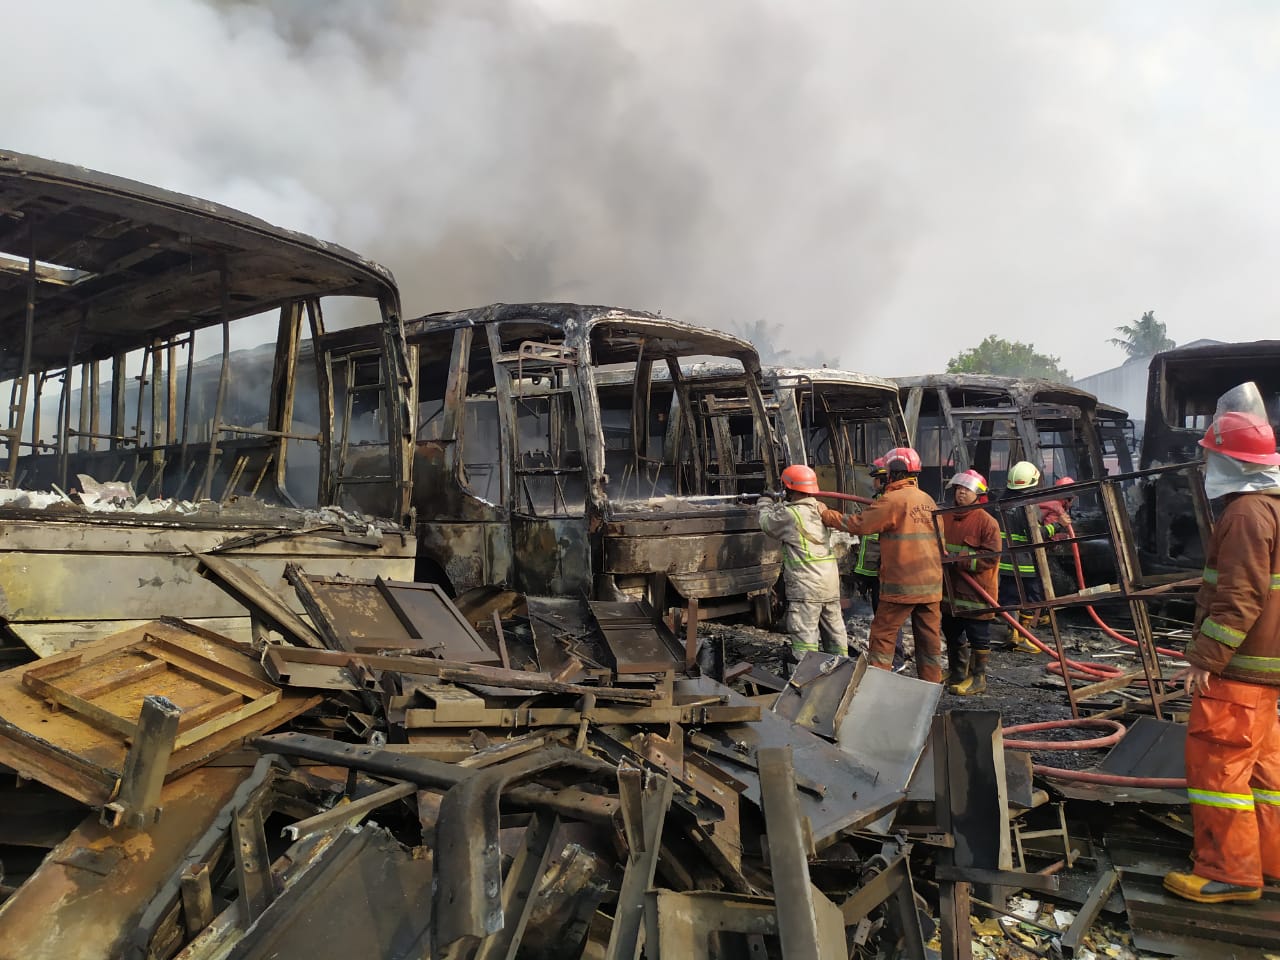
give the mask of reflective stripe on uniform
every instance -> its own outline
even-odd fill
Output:
[[[968,609],[987,610],[988,606],[985,602],[972,600],[957,597],[951,602],[954,609]]]
[[[1201,625],[1201,634],[1234,649],[1240,646],[1247,635],[1243,632],[1223,625],[1211,618],[1206,618]]]
[[[837,559],[834,554],[829,553],[824,556],[817,556],[812,553],[811,542],[805,533],[803,519],[796,507],[787,507],[795,520],[803,550],[803,556],[794,558],[788,554],[784,554],[784,565],[805,565],[813,563],[834,561]]]
[[[1228,667],[1257,672],[1268,673],[1280,673],[1280,657],[1251,656],[1236,654],[1229,660]]]
[[[1255,803],[1259,803],[1271,805],[1280,806],[1280,791],[1276,791],[1254,788],[1252,792]]]
[[[854,573],[869,577],[879,577],[879,559],[875,559],[875,565],[871,566],[867,558],[867,554],[871,544],[878,541],[878,534],[867,534],[860,538],[857,558],[855,564]]]
[[[1016,572],[1020,574],[1035,575],[1036,571],[1034,560],[1027,562],[1020,561],[1015,565],[1011,559],[1002,559],[997,566],[1000,573],[1009,574]],[[1004,549],[1008,550],[1008,542],[1023,544],[1030,542],[1028,537],[1016,533],[1011,535],[1001,531],[1001,538],[1005,543]],[[1019,556],[1026,557],[1028,552],[1020,552]]]
[[[886,540],[935,540],[935,534],[931,533],[900,533],[888,531],[884,531],[880,533],[880,537]]]
[[[800,566],[823,562],[834,561],[838,559],[833,555],[822,557],[804,557],[794,558],[784,555],[783,561],[785,565],[796,566]]]
[[[1253,794],[1237,794],[1187,788],[1189,801],[1194,804],[1246,811],[1251,811],[1255,809]]]
[[[943,584],[940,580],[929,583],[911,584],[897,583],[886,581],[881,577],[881,588],[882,596],[912,596],[922,594],[935,593],[941,590]]]
[[[945,543],[946,552],[950,555],[963,556],[977,554],[975,549],[964,544],[955,544]],[[968,569],[972,572],[976,572],[978,568],[976,558],[967,564]]]
[[[1218,571],[1213,568],[1205,567],[1202,573],[1203,582],[1210,585],[1217,585],[1218,581]],[[1280,573],[1272,573],[1270,579],[1270,589],[1275,590],[1280,590]]]

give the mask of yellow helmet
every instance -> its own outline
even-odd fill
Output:
[[[1040,482],[1041,476],[1040,470],[1032,463],[1024,460],[1014,464],[1008,472],[1007,481],[1007,487],[1012,490],[1023,490],[1033,488]]]

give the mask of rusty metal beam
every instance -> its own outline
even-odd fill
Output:
[[[894,854],[888,855],[888,864],[839,906],[845,926],[859,926],[870,912],[880,905],[892,901],[886,907],[887,918],[892,921],[902,940],[902,957],[926,957],[923,934],[916,905],[908,855],[910,847],[905,847]]]
[[[469,771],[471,776],[447,790],[436,825],[435,854],[437,881],[434,902],[435,928],[433,933],[437,949],[443,951],[459,941],[474,943],[501,930],[505,922],[501,890],[502,882],[499,837],[499,799],[508,783],[552,769],[569,768],[598,774],[606,765],[561,747],[552,747],[477,771]]]
[[[779,932],[784,954],[791,960],[821,960],[818,918],[808,868],[808,858],[811,840],[807,840],[796,792],[792,752],[790,746],[763,748],[758,753],[762,801],[766,823],[770,867],[777,904]]]
[[[328,830],[353,822],[357,822],[375,810],[415,793],[418,785],[407,781],[392,785],[354,801],[341,803],[323,812],[283,827],[282,836],[295,841],[308,834]]]
[[[1085,902],[1061,940],[1064,955],[1069,958],[1074,957],[1082,945],[1083,939],[1095,922],[1118,883],[1119,875],[1115,869],[1106,869],[1099,877],[1091,889]]]
[[[166,698],[152,695],[144,698],[132,743],[126,758],[117,799],[106,805],[102,812],[103,822],[115,826],[123,825],[136,829],[160,818],[159,801],[170,759],[174,749],[182,710]]]
[[[254,923],[271,904],[277,893],[270,869],[271,863],[264,831],[262,811],[257,805],[250,804],[236,812],[231,821],[231,843],[235,860],[235,869],[242,919],[246,927]]]
[[[501,930],[482,941],[475,955],[475,960],[514,960],[530,917],[535,899],[534,894],[556,849],[553,845],[559,831],[559,822],[555,815],[540,813],[535,815],[526,830],[523,841],[508,871],[502,890],[502,910],[505,921]]]
[[[628,852],[628,858],[619,894],[613,925],[604,960],[637,960],[640,954],[642,926],[645,918],[645,895],[652,885],[662,845],[662,833],[674,789],[674,781],[669,777],[655,777],[647,775],[635,767],[623,766],[618,769],[618,781]]]

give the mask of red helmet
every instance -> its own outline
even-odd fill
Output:
[[[884,457],[877,457],[872,463],[872,468],[869,474],[873,477],[879,477],[887,474]]]
[[[885,454],[883,458],[886,470],[890,472],[897,471],[911,473],[919,473],[922,468],[921,458],[916,450],[910,447],[896,447]]]
[[[1276,442],[1273,429],[1265,418],[1256,414],[1236,411],[1227,411],[1214,420],[1198,444],[1205,449],[1245,462],[1270,465],[1280,465],[1280,453],[1276,453]]]
[[[787,467],[782,471],[781,480],[786,489],[807,493],[819,493],[819,486],[815,472],[806,465],[796,464]]]
[[[977,496],[984,496],[988,491],[988,486],[985,478],[977,470],[969,469],[953,475],[947,486],[959,486],[969,490]]]
[[[1060,486],[1071,485],[1076,482],[1071,476],[1062,476],[1054,482],[1054,487]]]

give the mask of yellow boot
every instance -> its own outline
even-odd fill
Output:
[[[949,688],[959,684],[966,680],[970,673],[971,658],[970,649],[967,645],[948,644],[948,672],[943,682]]]
[[[986,676],[987,665],[990,655],[988,650],[972,650],[969,665],[969,675],[960,682],[949,685],[947,689],[952,694],[963,696],[976,695],[985,693],[987,689]]]
[[[1262,892],[1261,888],[1236,885],[1201,877],[1193,873],[1171,872],[1164,877],[1163,884],[1165,889],[1185,899],[1201,903],[1243,902],[1260,900]]]
[[[1039,648],[1018,631],[1011,629],[1011,644],[1015,650],[1033,654],[1042,653]],[[1020,613],[1018,618],[1021,625],[1029,631],[1035,626],[1035,614]]]

